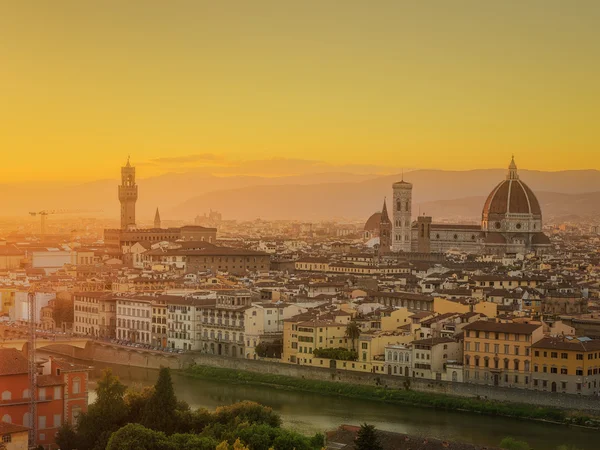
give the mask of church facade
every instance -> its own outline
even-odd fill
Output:
[[[393,185],[394,197],[394,211],[392,225],[392,252],[444,253],[450,251],[458,251],[475,254],[492,254],[501,256],[506,254],[531,253],[541,254],[549,250],[551,246],[550,240],[542,231],[543,224],[541,207],[534,193],[519,177],[514,157],[509,166],[507,176],[492,190],[483,206],[481,225],[461,224],[434,224],[431,217],[422,216],[413,221],[411,217],[412,204],[412,184],[402,181]]]

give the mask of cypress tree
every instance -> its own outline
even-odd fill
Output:
[[[154,387],[154,391],[147,402],[144,411],[142,423],[145,427],[157,431],[161,431],[169,434],[175,431],[177,400],[174,391],[170,372],[169,368],[161,367],[158,379]]]
[[[383,450],[376,433],[376,429],[374,425],[369,425],[365,423],[361,427],[357,434],[355,441],[355,450]]]

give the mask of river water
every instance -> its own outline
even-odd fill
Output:
[[[251,400],[271,407],[282,417],[284,425],[305,434],[312,434],[334,429],[343,423],[356,425],[366,422],[384,430],[443,439],[461,441],[496,447],[504,437],[508,436],[527,441],[534,450],[555,450],[559,444],[572,445],[582,450],[600,450],[600,432],[578,428],[475,414],[387,404],[379,402],[292,391],[263,386],[232,384],[217,381],[193,379],[173,373],[173,381],[177,397],[186,401],[194,408],[203,407],[213,411],[216,407],[246,400]],[[157,370],[111,365],[112,370],[125,385],[141,387],[154,384],[158,375]],[[90,374],[90,388],[94,389],[103,369],[108,364],[88,362],[96,367]],[[90,402],[94,401],[95,393],[90,391]]]

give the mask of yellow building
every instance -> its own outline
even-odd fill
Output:
[[[15,288],[6,287],[2,287],[0,290],[0,315],[9,315],[10,309],[14,307],[15,299]]]
[[[481,320],[469,324],[464,327],[464,382],[510,387],[529,388],[531,381],[531,368],[532,362],[531,345],[543,338],[543,327],[541,323],[503,323]]]
[[[433,311],[439,314],[458,313],[462,314],[467,313],[471,311],[471,305],[458,301],[451,300],[441,297],[435,297],[433,303]]]
[[[29,428],[11,423],[4,422],[0,422],[0,448],[7,450],[28,450],[29,446]]]
[[[532,379],[532,388],[537,390],[596,396],[600,390],[600,340],[592,340],[588,338],[576,338],[560,336],[562,337],[546,337],[532,345],[533,356],[532,361],[533,368]]]
[[[346,325],[333,321],[328,320],[312,319],[307,320],[301,315],[284,321],[284,345],[282,358],[284,362],[312,365],[314,356],[313,351],[318,348],[320,349],[335,348],[351,348],[352,344],[346,337]]]
[[[24,261],[25,256],[25,252],[12,244],[8,244],[5,239],[0,239],[0,270],[6,270],[15,269],[19,268]]]

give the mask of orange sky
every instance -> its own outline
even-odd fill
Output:
[[[273,175],[301,173],[308,167],[371,173],[396,172],[399,167],[461,169],[505,167],[514,152],[520,167],[544,170],[600,168],[599,134],[600,90],[600,1],[544,0],[485,2],[478,0],[416,2],[395,0],[368,2],[360,0],[246,1],[159,0],[83,2],[79,0],[1,2],[0,7],[0,137],[2,182],[21,180],[86,180],[116,176],[128,153],[146,177],[167,171],[192,169],[226,174],[247,173]]]

